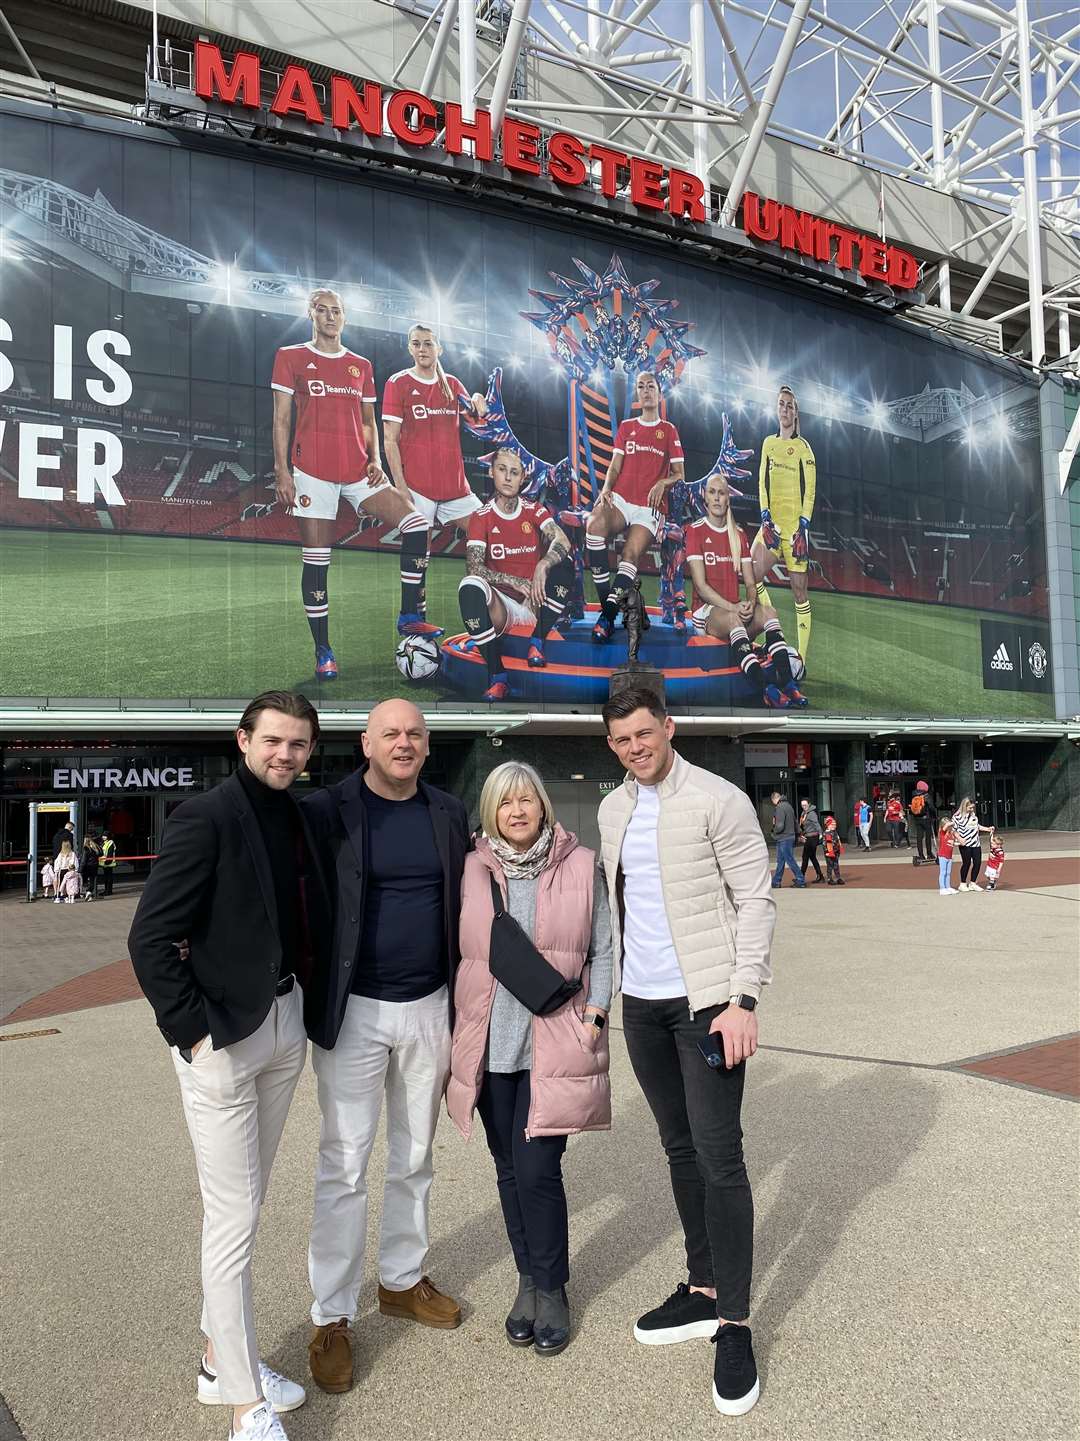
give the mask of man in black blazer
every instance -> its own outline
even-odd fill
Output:
[[[235,1440],[285,1434],[271,1413],[295,1409],[306,1399],[304,1389],[262,1365],[256,1343],[251,1288],[251,1262],[259,1214],[277,1147],[307,1051],[303,1009],[325,954],[327,896],[310,830],[288,787],[305,768],[320,729],[316,711],[304,696],[288,692],[266,692],[250,703],[235,733],[242,758],[236,772],[217,787],[182,803],[171,816],[128,936],[135,973],[171,1049],[197,1165],[204,1210],[202,1242],[203,1330],[208,1342],[196,1383],[200,1402],[232,1405]]]
[[[353,1380],[351,1326],[362,1282],[367,1220],[366,1169],[385,1100],[389,1154],[383,1199],[379,1254],[379,1311],[447,1330],[460,1324],[460,1308],[422,1273],[428,1248],[428,1199],[432,1176],[432,1147],[450,1059],[450,999],[457,961],[462,870],[471,839],[462,802],[418,779],[430,744],[424,715],[412,703],[394,698],[373,708],[362,740],[366,764],[342,783],[304,799],[303,808],[311,823],[331,890],[334,914],[333,938],[325,985],[307,1015],[322,1119],[309,1263],[315,1331],[309,1350],[313,1378],[327,1392],[347,1391]]]

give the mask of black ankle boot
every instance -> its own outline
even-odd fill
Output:
[[[534,1328],[535,1351],[537,1355],[550,1356],[557,1355],[567,1348],[570,1338],[570,1315],[565,1286],[553,1291],[536,1290],[536,1318]]]
[[[535,1284],[529,1275],[520,1274],[517,1295],[505,1322],[505,1328],[508,1339],[513,1346],[526,1347],[533,1344],[537,1302],[537,1294]]]

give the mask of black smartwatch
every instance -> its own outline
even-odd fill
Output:
[[[746,993],[740,993],[733,995],[730,999],[730,1004],[737,1006],[742,1009],[749,1011],[755,1010],[758,1003],[756,997]]]
[[[599,1014],[594,1014],[588,1018],[588,1023],[593,1025],[598,1030],[602,1030],[606,1022],[606,1016]]]

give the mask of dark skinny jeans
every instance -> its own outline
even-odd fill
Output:
[[[977,884],[982,858],[981,845],[969,846],[960,845],[961,867],[960,879],[961,883],[969,882]]]
[[[568,1217],[561,1165],[567,1142],[566,1135],[525,1138],[531,1096],[530,1071],[524,1070],[511,1073],[485,1072],[477,1107],[495,1164],[498,1188],[505,1224],[519,1274],[529,1275],[540,1289],[553,1292],[567,1283],[569,1276]]]
[[[809,866],[813,866],[816,876],[820,880],[823,876],[817,856],[818,847],[821,839],[819,835],[804,837],[801,861],[801,873],[805,877],[807,873]]]
[[[624,1034],[632,1067],[654,1116],[667,1157],[675,1202],[683,1228],[690,1285],[716,1288],[718,1317],[741,1322],[749,1316],[754,1220],[752,1193],[743,1158],[740,1114],[746,1063],[730,1069],[710,1069],[698,1048],[720,1008],[715,1006],[691,1015],[687,998],[648,1000],[623,995]]]

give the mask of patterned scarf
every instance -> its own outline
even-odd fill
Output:
[[[523,852],[517,850],[499,836],[488,836],[487,840],[492,852],[502,869],[507,880],[516,879],[535,878],[545,867],[548,861],[554,837],[552,828],[545,824],[538,838],[529,849]]]

